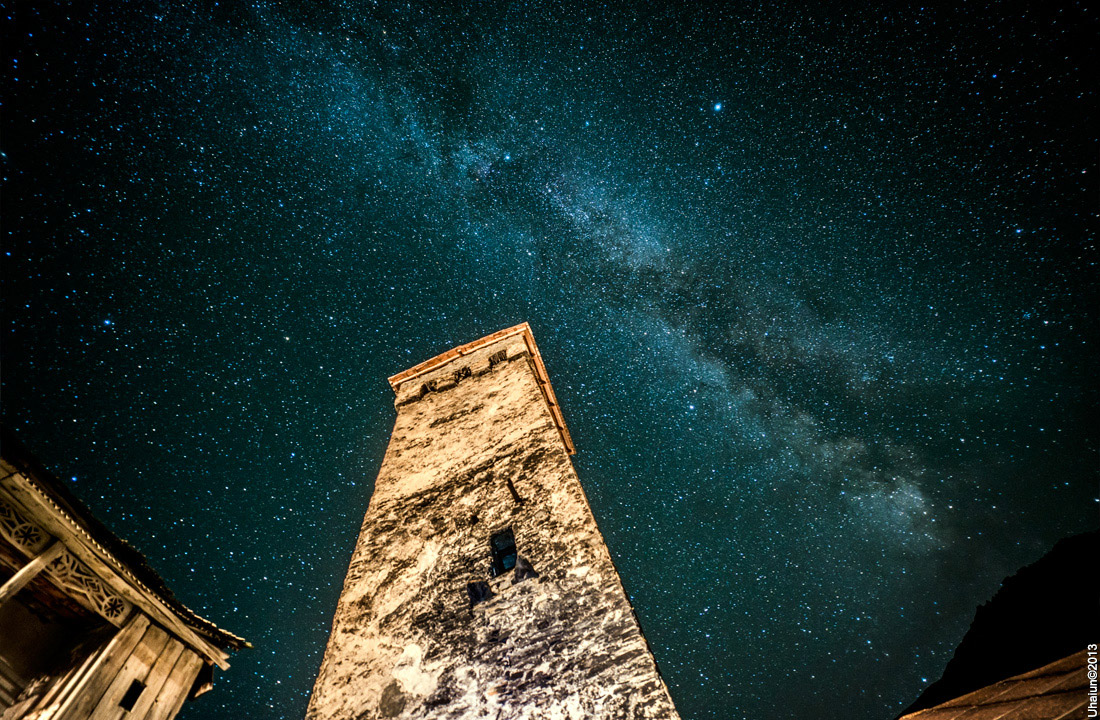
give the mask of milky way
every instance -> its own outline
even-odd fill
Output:
[[[968,3],[964,10],[641,9],[493,3],[430,9],[402,4],[61,4],[3,3],[3,420],[113,528],[146,554],[185,603],[254,643],[182,717],[301,718],[317,670],[348,560],[395,413],[385,378],[443,350],[524,320],[531,322],[577,445],[577,469],[665,679],[684,718],[889,718],[938,677],[974,613],[1007,574],[1042,555],[1058,538],[1097,526],[1094,412],[1097,396],[1096,89],[1088,68],[1099,26],[1091,9]]]

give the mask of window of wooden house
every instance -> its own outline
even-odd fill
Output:
[[[146,686],[143,682],[134,679],[127,691],[118,704],[127,712],[132,711]]]

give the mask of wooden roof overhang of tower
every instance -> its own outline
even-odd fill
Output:
[[[447,351],[415,366],[388,378],[389,384],[396,394],[401,385],[442,367],[489,345],[498,343],[521,334],[531,358],[538,385],[563,442],[569,454],[575,454],[575,448],[550,382],[546,368],[528,323],[524,322],[515,326],[498,331],[474,341]]]
[[[42,466],[5,427],[3,435],[0,481],[7,492],[42,525],[42,529],[64,544],[66,549],[87,566],[110,588],[171,632],[201,655],[224,670],[229,667],[227,650],[251,647],[250,643],[203,618],[177,600],[160,577],[139,552],[100,523],[67,488]]]

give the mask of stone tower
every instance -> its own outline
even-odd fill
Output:
[[[307,712],[307,720],[371,720],[375,718],[526,718],[531,720],[680,719],[638,624],[570,461],[573,445],[528,324],[524,323],[449,351],[389,379],[396,396],[397,418],[344,584],[326,650]]]

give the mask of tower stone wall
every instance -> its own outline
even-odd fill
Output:
[[[573,447],[529,329],[525,323],[456,349],[390,379],[396,394],[397,418],[339,600],[331,635],[307,712],[308,720],[367,720],[375,718],[528,718],[532,720],[678,719],[591,512],[569,457]]]

